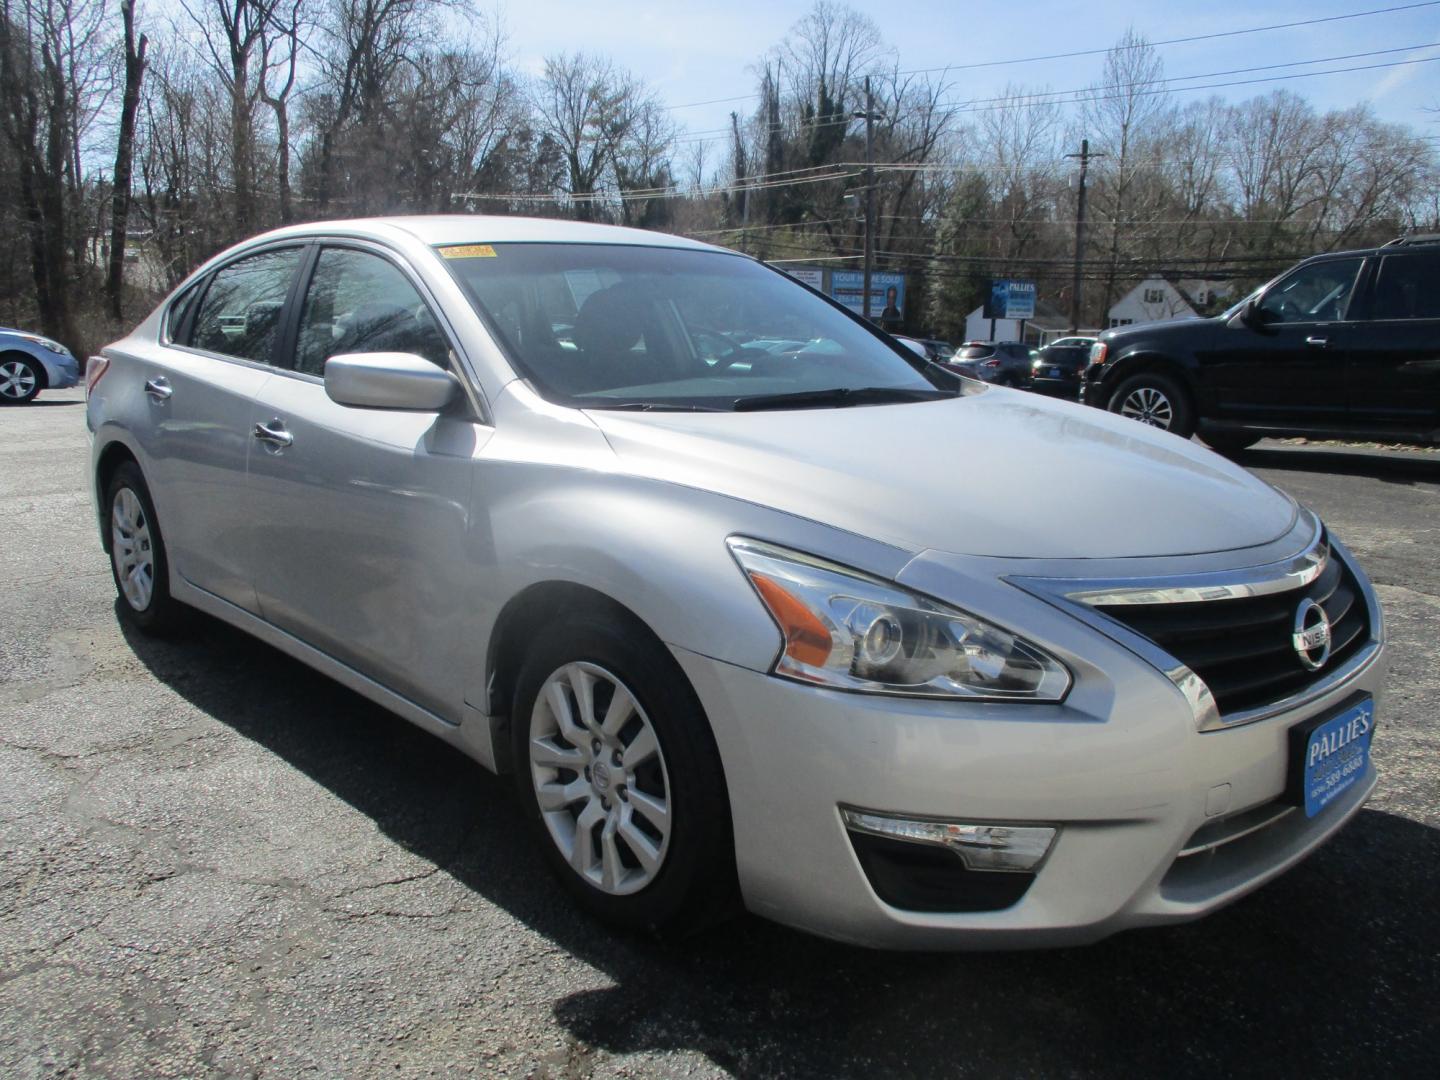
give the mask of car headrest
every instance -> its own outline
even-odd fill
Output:
[[[615,356],[631,349],[644,333],[649,314],[649,303],[640,289],[632,284],[622,283],[595,292],[586,299],[577,316],[572,335],[575,344],[585,353]]]

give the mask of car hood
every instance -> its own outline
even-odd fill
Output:
[[[1112,354],[1137,341],[1152,345],[1158,342],[1180,339],[1194,342],[1198,340],[1197,335],[1207,339],[1223,324],[1223,320],[1215,317],[1199,318],[1181,318],[1159,321],[1138,323],[1103,331],[1099,336],[1099,340],[1105,341],[1110,347]]]
[[[1291,527],[1298,509],[1287,497],[1230,462],[1190,442],[1117,416],[1016,391],[990,389],[953,399],[900,405],[741,413],[621,412],[589,410],[627,471],[739,498],[917,551],[927,549],[964,554],[1032,558],[1104,558],[1178,555],[1252,547],[1275,540]]]

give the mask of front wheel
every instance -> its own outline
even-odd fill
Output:
[[[12,353],[0,358],[0,404],[24,404],[33,400],[40,391],[42,382],[40,372],[36,362],[22,355]]]
[[[1123,381],[1110,397],[1108,404],[1109,411],[1170,432],[1183,438],[1189,438],[1195,431],[1195,420],[1188,396],[1183,388],[1171,377],[1157,372],[1142,372]]]
[[[735,892],[733,846],[727,795],[720,760],[703,710],[673,658],[648,633],[618,615],[586,615],[553,623],[539,633],[519,677],[510,721],[519,794],[553,870],[579,902],[599,918],[628,929],[675,935],[702,928],[728,912]]]

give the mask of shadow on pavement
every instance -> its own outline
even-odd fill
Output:
[[[1271,449],[1262,447],[1229,455],[1232,460],[1248,469],[1262,469],[1369,477],[1389,482],[1406,484],[1420,482],[1440,484],[1440,454],[1415,453],[1411,454],[1336,450],[1288,449]]]
[[[613,980],[613,987],[572,993],[552,1005],[558,1022],[586,1044],[617,1053],[693,1049],[736,1075],[1136,1074],[1432,1075],[1440,1007],[1440,831],[1381,811],[1365,810],[1327,849],[1255,895],[1197,924],[1123,934],[1090,948],[1034,953],[929,955],[875,953],[822,941],[747,916],[675,947],[616,935],[574,910],[538,855],[505,778],[495,778],[445,745],[254,639],[199,616],[187,638],[162,643],[125,631],[133,650],[154,675],[217,720],[284,759],[376,823],[387,835]]]

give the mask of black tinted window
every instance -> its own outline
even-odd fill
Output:
[[[1371,317],[1378,319],[1440,319],[1440,253],[1388,255],[1382,260],[1371,307]]]
[[[1328,322],[1346,319],[1354,281],[1361,265],[1361,259],[1341,259],[1312,264],[1299,269],[1267,290],[1260,304],[1261,317],[1268,323]]]
[[[402,272],[385,258],[355,249],[327,248],[321,252],[308,287],[300,321],[295,370],[322,376],[325,363],[331,356],[344,353],[393,352],[416,354],[442,367],[447,366],[449,347],[428,306]]]
[[[241,259],[215,272],[200,304],[190,342],[195,347],[230,356],[265,363],[271,362],[283,306],[303,249],[293,247],[262,252]]]

